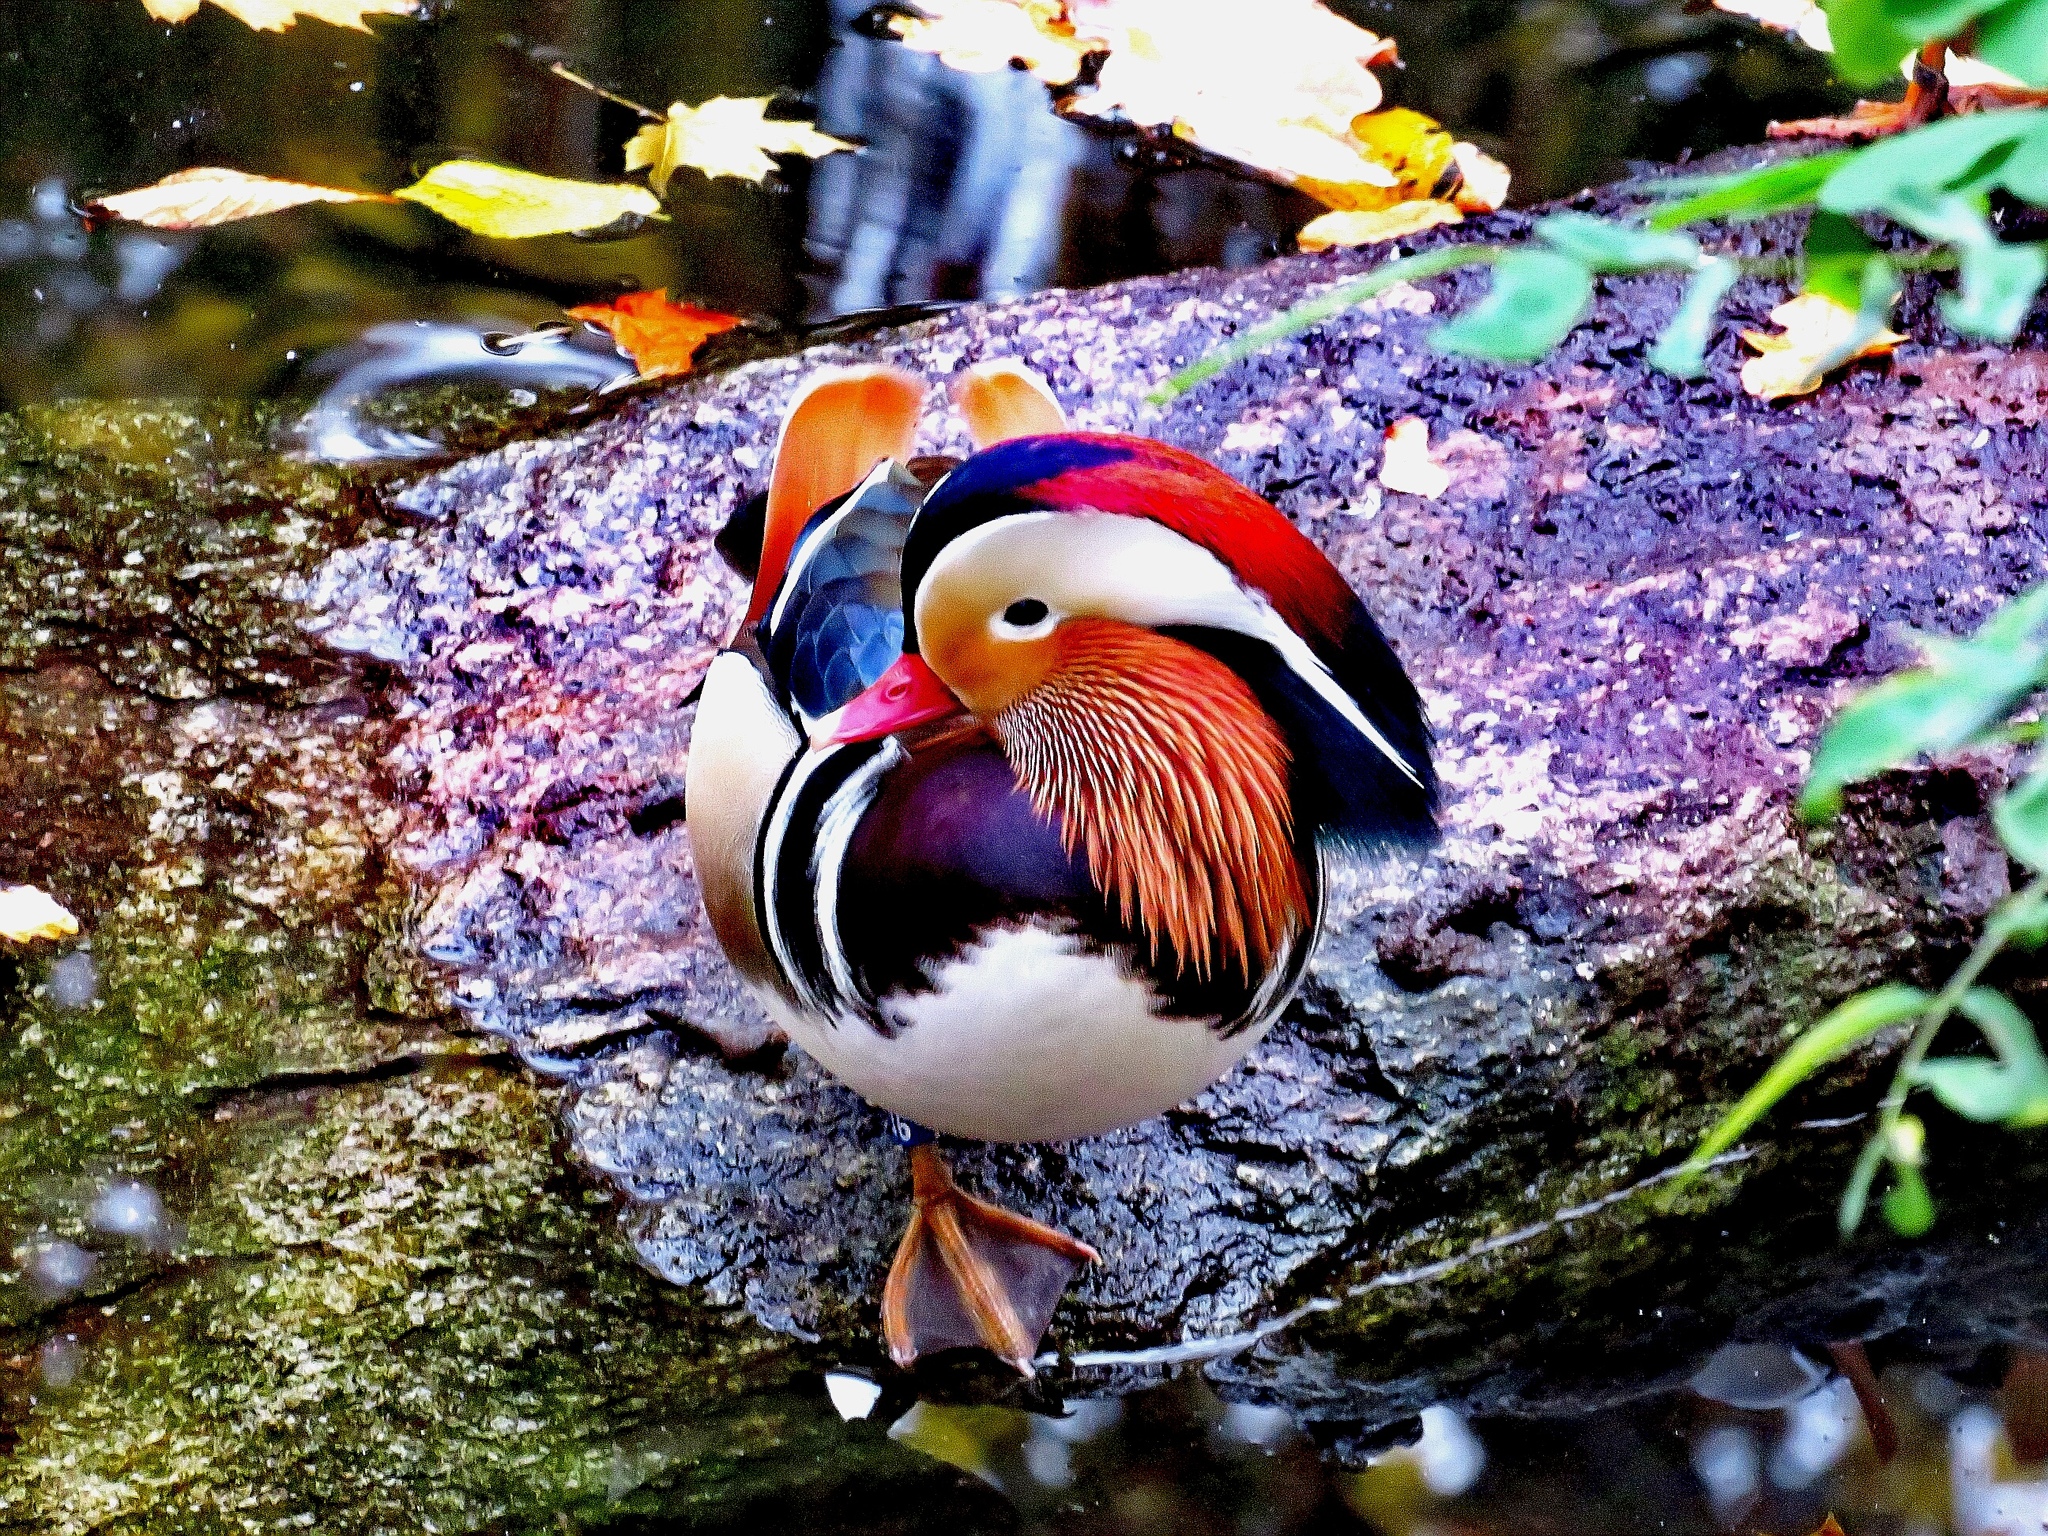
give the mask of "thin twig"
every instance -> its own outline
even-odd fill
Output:
[[[639,103],[604,88],[571,70],[557,61],[548,65],[551,73],[604,99],[632,110],[647,120],[658,123],[666,121],[665,116]]]

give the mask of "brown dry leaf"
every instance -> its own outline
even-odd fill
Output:
[[[1767,134],[1773,138],[1796,138],[1815,137],[1852,142],[1862,142],[1895,133],[1908,126],[1905,102],[1875,102],[1859,100],[1848,115],[1768,123]]]
[[[1397,61],[1394,43],[1356,26],[1314,0],[1265,0],[1253,13],[1236,0],[927,0],[924,18],[892,17],[890,23],[904,43],[970,68],[997,69],[1017,58],[1056,90],[1074,85],[1085,56],[1103,55],[1093,85],[1064,96],[1059,108],[1067,116],[1123,120],[1142,128],[1164,130],[1210,153],[1232,159],[1340,208],[1379,207],[1399,182],[1351,133],[1354,120],[1380,107],[1383,92],[1370,69]]]
[[[1819,388],[1826,371],[1856,359],[1887,354],[1907,338],[1888,329],[1881,329],[1858,349],[1844,354],[1842,350],[1854,336],[1858,322],[1857,311],[1824,294],[1803,293],[1772,310],[1770,320],[1781,328],[1779,334],[1744,330],[1741,338],[1760,354],[1743,365],[1741,376],[1746,393],[1767,400],[1806,394]]]
[[[816,158],[857,147],[800,121],[766,119],[764,114],[771,98],[716,98],[694,108],[680,102],[671,104],[665,121],[644,127],[625,145],[625,167],[628,172],[648,168],[654,189],[665,194],[669,179],[678,168],[691,167],[710,177],[724,176],[759,182],[776,170],[771,154],[792,154]]]
[[[301,18],[323,21],[333,25],[363,31],[370,30],[364,19],[367,15],[411,16],[418,12],[420,0],[211,0],[217,6],[255,30],[285,31]],[[202,0],[141,0],[151,17],[166,23],[182,23],[197,12]]]
[[[1378,480],[1387,489],[1434,499],[1441,497],[1450,486],[1449,472],[1430,457],[1427,424],[1420,418],[1411,416],[1398,419],[1386,429]]]
[[[1462,222],[1463,215],[1455,204],[1435,199],[1418,199],[1381,209],[1359,210],[1332,210],[1311,221],[1296,235],[1300,250],[1314,252],[1338,246],[1357,247],[1400,238],[1440,225]]]
[[[581,305],[567,309],[568,316],[600,326],[612,335],[620,351],[631,358],[644,378],[690,373],[695,353],[709,337],[740,325],[738,317],[675,304],[662,289],[626,294],[608,304]]]
[[[307,204],[394,200],[387,194],[368,193],[253,175],[225,168],[199,167],[175,173],[149,186],[109,196],[87,206],[89,214],[117,218],[171,231],[211,227]]]
[[[53,898],[33,885],[0,885],[0,938],[17,944],[39,939],[53,940],[78,934],[79,926],[75,917]]]
[[[1798,37],[1809,46],[1823,52],[1832,52],[1832,44],[1826,13],[1817,0],[1712,0],[1714,7],[1728,13],[1752,19],[1772,30]]]

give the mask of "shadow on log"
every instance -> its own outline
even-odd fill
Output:
[[[961,364],[1014,355],[1047,375],[1079,426],[1152,434],[1206,455],[1283,507],[1365,594],[1428,700],[1446,786],[1445,843],[1431,858],[1349,872],[1334,889],[1325,941],[1301,999],[1240,1070],[1166,1118],[1082,1144],[970,1151],[962,1181],[1085,1239],[1105,1256],[1070,1296],[1053,1336],[1084,1382],[1137,1368],[1125,1353],[1248,1330],[1311,1302],[1320,1308],[1216,1372],[1236,1394],[1283,1401],[1357,1444],[1438,1396],[1536,1408],[1564,1387],[1556,1350],[1588,1345],[1676,1370],[1674,1353],[1736,1327],[1831,1239],[1832,1208],[1882,1051],[1848,1062],[1667,1213],[1645,1193],[1802,1024],[1860,986],[1941,975],[2010,880],[1983,810],[2005,767],[1992,757],[1885,780],[1827,830],[1799,826],[1790,809],[1820,727],[1849,692],[1911,658],[1901,629],[1965,630],[2041,571],[2048,489],[2048,362],[2039,318],[2014,350],[1958,350],[1922,288],[1906,306],[1916,341],[1801,400],[1766,406],[1739,392],[1737,323],[1722,328],[1704,380],[1671,380],[1642,361],[1678,298],[1671,278],[1605,279],[1591,319],[1543,366],[1509,369],[1432,354],[1423,335],[1484,278],[1400,288],[1160,411],[1140,402],[1170,372],[1374,258],[1346,253],[1036,297],[691,381],[567,439],[517,443],[410,485],[396,499],[417,525],[334,554],[301,593],[328,645],[388,662],[404,677],[397,740],[384,761],[405,791],[395,856],[419,891],[411,942],[449,973],[459,1006],[564,1081],[574,1154],[622,1192],[625,1230],[659,1275],[879,1369],[873,1299],[906,1208],[907,1170],[873,1112],[776,1042],[710,942],[693,888],[681,798],[692,689],[742,604],[711,538],[763,478],[783,402],[816,365],[886,360],[934,381],[923,451],[963,448],[940,391]],[[1437,501],[1383,490],[1376,477],[1383,429],[1420,415],[1451,478]],[[1961,1212],[2000,1198],[1981,1168],[2013,1145],[1991,1142],[1943,1195]],[[1734,291],[1730,320],[1757,324],[1782,292],[1754,281]],[[1739,231],[1747,253],[1783,250],[1782,227]],[[1513,239],[1529,221],[1502,214],[1474,233]],[[1547,1368],[1515,1362],[1546,1342]]]

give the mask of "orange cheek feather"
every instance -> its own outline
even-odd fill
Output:
[[[1049,640],[1055,652],[1045,681],[996,715],[992,724],[1040,813],[1057,822],[1069,847],[1084,850],[1092,877],[1129,922],[1145,931],[1155,956],[1168,946],[1199,976],[1230,964],[1246,975],[1272,961],[1311,918],[1293,835],[1287,742],[1246,683],[1229,668],[1195,646],[1106,618],[1064,622]]]

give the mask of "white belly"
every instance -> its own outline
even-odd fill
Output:
[[[939,969],[933,990],[893,1002],[887,1010],[899,1029],[889,1038],[858,1018],[824,1028],[816,1019],[793,1020],[792,1035],[838,1077],[871,1102],[946,1134],[995,1141],[1052,1141],[1094,1135],[1148,1118],[1181,1103],[1224,1074],[1265,1032],[1269,1019],[1224,1040],[1205,1019],[1157,1015],[1150,988],[1107,954],[1086,952],[1074,937],[1041,926],[1003,930]]]

